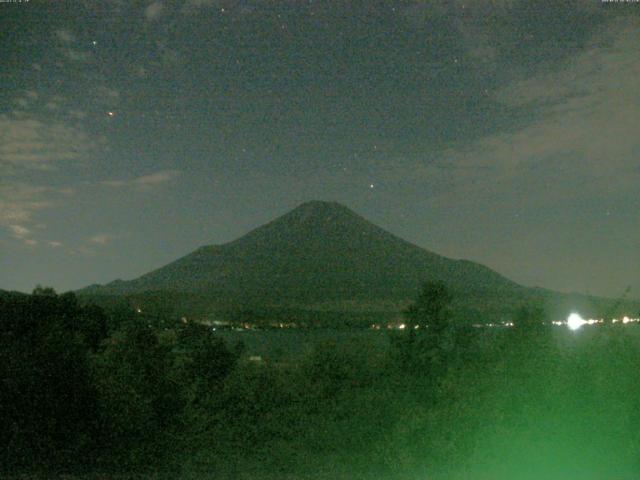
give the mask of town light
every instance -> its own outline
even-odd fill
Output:
[[[568,316],[567,321],[567,325],[570,329],[574,331],[577,330],[585,324],[587,323],[579,314],[575,313],[572,313]]]

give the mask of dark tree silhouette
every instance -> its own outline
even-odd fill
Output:
[[[88,350],[97,347],[104,337],[104,319],[97,310],[87,310],[80,306],[73,294],[57,295],[52,288],[37,287],[31,295],[12,296],[0,302],[0,414],[0,469],[24,467],[37,464],[52,468],[65,468],[65,465],[77,463],[95,447],[96,415],[97,405],[95,392],[92,386]]]
[[[423,287],[421,292],[415,302],[409,306],[405,312],[405,316],[409,327],[413,327],[418,326],[422,328],[428,328],[432,335],[436,335],[441,333],[449,326],[451,317],[449,307],[452,300],[452,296],[446,285],[440,282],[427,282]]]
[[[430,372],[442,371],[445,364],[452,355],[455,347],[455,331],[451,317],[450,304],[453,298],[448,288],[442,282],[427,282],[415,302],[408,307],[404,312],[406,320],[405,331],[392,339],[392,355],[402,368],[409,371]]]

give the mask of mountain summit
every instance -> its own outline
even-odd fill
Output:
[[[340,203],[312,201],[305,204],[227,244],[205,246],[167,265],[131,281],[116,281],[104,286],[89,287],[80,293],[120,295],[158,291],[169,292],[195,293],[225,301],[239,302],[247,300],[276,304],[299,304],[332,301],[404,300],[414,298],[422,283],[428,280],[439,280],[447,283],[452,289],[477,292],[515,291],[523,288],[486,267],[469,261],[448,259],[403,240],[373,224]]]

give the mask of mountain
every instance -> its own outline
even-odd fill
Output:
[[[338,203],[313,201],[301,205],[283,216],[252,231],[240,238],[227,244],[205,246],[167,265],[131,281],[116,281],[102,287],[92,287],[84,292],[122,295],[152,291],[195,292],[223,298],[242,296],[273,301],[315,301],[384,298],[396,299],[413,298],[421,284],[428,279],[445,281],[454,289],[491,290],[516,290],[522,287],[486,267],[469,261],[449,259],[418,247],[391,234]]]
[[[115,281],[103,286],[94,285],[77,292],[85,296],[129,296],[148,304],[169,303],[175,312],[195,311],[201,313],[232,305],[239,307],[255,306],[286,307],[321,310],[384,310],[397,313],[409,301],[415,298],[422,284],[429,279],[443,281],[452,289],[461,309],[471,312],[491,313],[503,316],[524,300],[547,297],[562,295],[540,289],[525,288],[484,266],[470,261],[450,259],[412,244],[373,224],[344,206],[334,202],[311,201],[227,244],[205,246],[169,264],[131,281]]]

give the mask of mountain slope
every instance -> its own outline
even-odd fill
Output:
[[[423,282],[430,279],[444,281],[455,290],[482,292],[516,292],[523,288],[486,267],[469,261],[448,259],[407,242],[376,226],[340,204],[331,202],[309,202],[229,243],[203,247],[165,266],[131,281],[117,281],[102,287],[93,285],[81,293],[121,295],[155,291],[187,292],[203,294],[213,298],[259,301],[271,303],[304,303],[321,301],[383,299],[409,299],[414,297]]]

